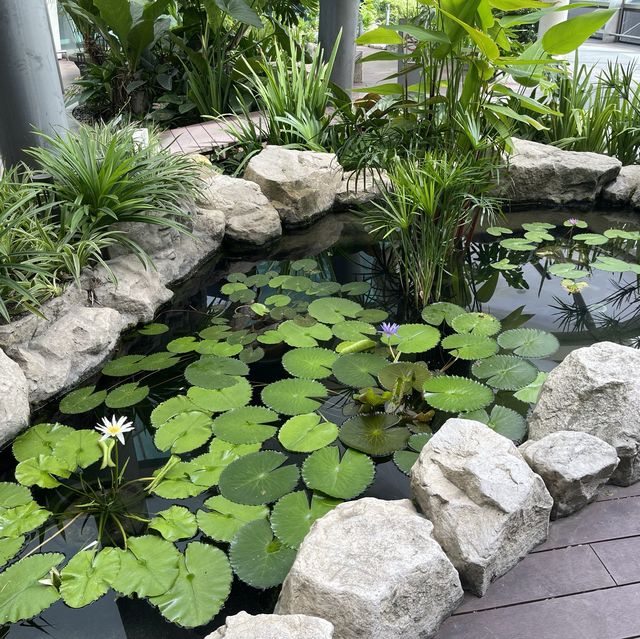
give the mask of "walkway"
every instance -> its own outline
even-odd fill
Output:
[[[627,488],[606,486],[597,501],[579,513],[552,523],[548,540],[504,576],[493,583],[482,599],[468,594],[456,614],[444,623],[435,639],[637,639],[640,635],[640,484]]]

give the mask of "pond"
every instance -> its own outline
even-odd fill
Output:
[[[262,254],[222,255],[178,291],[172,307],[160,313],[154,324],[127,337],[113,365],[89,384],[97,390],[64,399],[61,412],[56,401],[44,407],[39,420],[90,430],[103,416],[126,415],[136,427],[118,453],[119,461],[128,459],[121,483],[167,471],[151,492],[125,489],[127,534],[144,535],[148,520],[177,503],[197,515],[199,530],[175,536],[178,551],[199,539],[231,555],[236,574],[226,603],[216,617],[189,630],[165,619],[173,614],[159,592],[150,594],[155,606],[134,597],[119,597],[105,585],[96,602],[73,610],[60,599],[33,619],[5,626],[0,635],[9,639],[83,639],[89,634],[97,639],[200,639],[237,611],[272,612],[278,593],[277,580],[285,575],[305,526],[341,500],[365,495],[391,499],[410,497],[406,472],[431,433],[446,417],[465,411],[518,441],[525,415],[539,385],[537,370],[548,371],[573,349],[606,339],[637,346],[640,335],[636,219],[604,212],[587,213],[576,220],[563,211],[511,213],[508,224],[479,232],[470,248],[453,269],[447,300],[473,313],[465,316],[452,305],[437,305],[424,315],[406,306],[384,246],[372,242],[355,217],[346,214],[326,218],[309,229],[290,235]],[[98,538],[98,517],[79,513],[81,500],[59,485],[46,490],[35,485],[32,493],[40,505],[63,516],[27,534],[19,557],[31,556],[49,538],[42,551],[72,557]],[[261,550],[224,535],[220,516],[237,527],[237,515],[205,501],[217,492],[218,481],[225,499],[236,494],[255,537],[263,534],[262,504],[283,502],[270,523],[286,543],[269,537]],[[360,487],[353,493],[328,471],[332,463],[320,458],[338,442],[340,452],[349,451],[348,478]],[[429,406],[424,407],[419,389],[430,380],[421,361],[455,381],[449,388],[429,387]],[[74,485],[76,490],[109,474],[96,468],[96,456]],[[215,480],[204,481],[196,494],[187,495],[192,479],[212,474],[212,467],[198,461],[213,455],[217,465]],[[261,402],[268,405],[240,423],[220,418]],[[254,480],[251,486],[226,469],[243,465],[248,459],[267,466],[244,469]],[[160,523],[155,530],[170,539],[175,527],[189,529],[196,519]],[[9,449],[2,452],[3,481],[14,481],[15,462]],[[376,331],[387,316],[402,327],[385,341]],[[119,529],[108,523],[100,529],[106,544],[122,544]],[[488,414],[485,383],[490,385],[503,412]],[[241,387],[248,374],[251,386],[244,400],[233,399],[225,389]],[[186,481],[166,465],[179,456],[190,473]],[[198,618],[198,611],[182,609],[176,619],[186,624]],[[511,367],[498,367],[496,338]],[[298,503],[297,493],[316,491],[313,502]],[[302,468],[303,481],[286,475],[293,464]],[[286,462],[268,458],[263,451],[276,451]],[[273,422],[291,424],[277,436]],[[189,414],[189,428],[180,429],[179,418]],[[486,372],[471,361],[494,362]],[[227,597],[222,586],[210,601]],[[526,319],[526,328],[542,329],[524,334],[519,330]],[[35,442],[24,440],[21,448],[32,450]],[[340,358],[332,350],[342,343]],[[277,387],[285,379],[294,386]]]

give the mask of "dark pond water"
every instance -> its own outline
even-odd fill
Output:
[[[571,295],[562,285],[562,279],[548,274],[548,265],[573,255],[573,245],[560,241],[540,253],[505,251],[492,236],[480,232],[469,255],[459,265],[465,274],[449,292],[450,301],[505,318],[517,311],[531,316],[527,326],[554,332],[562,347],[553,358],[538,363],[541,369],[549,370],[573,349],[606,339],[634,345],[640,344],[640,295],[636,275],[592,270],[587,287]],[[228,273],[275,270],[286,272],[290,260],[315,256],[326,278],[342,283],[363,279],[373,284],[368,301],[400,321],[416,317],[412,310],[407,308],[390,269],[384,249],[373,243],[352,215],[328,216],[310,229],[286,237],[267,252],[250,255],[221,255],[199,275],[181,287],[171,308],[162,312],[157,319],[171,327],[168,333],[152,338],[133,333],[125,339],[120,353],[151,353],[162,349],[173,339],[194,334],[209,324],[211,308],[218,309],[226,297],[219,291]],[[221,614],[207,626],[187,631],[169,623],[148,603],[109,594],[86,608],[72,611],[60,601],[33,620],[0,629],[0,637],[8,639],[86,639],[200,639],[223,622],[224,617],[244,609],[251,613],[272,611],[278,590],[257,591],[235,580],[231,596]],[[177,394],[184,383],[183,375],[172,370],[154,375],[150,397],[134,409],[124,410],[135,420],[136,433],[128,439],[124,455],[132,458],[126,474],[131,477],[148,476],[168,458],[156,449],[148,426],[150,412],[157,403]],[[375,481],[364,495],[395,499],[409,496],[408,480],[389,459],[377,463]],[[79,520],[47,544],[46,551],[72,554],[96,539],[95,522]],[[635,219],[616,214],[592,213],[579,216],[589,225],[583,232],[601,233],[608,228],[634,228]],[[276,349],[263,360],[252,366],[252,383],[267,383],[281,376],[280,352]],[[507,226],[517,229],[522,222],[543,221],[562,225],[566,212],[510,214]],[[60,420],[72,426],[92,427],[100,414],[91,413],[76,417],[60,416]],[[153,496],[141,504],[142,512],[153,514],[168,507],[172,502]],[[332,399],[323,409],[326,416],[339,423],[345,419],[339,399]],[[0,453],[3,480],[12,480],[12,462],[8,449]],[[579,255],[588,263],[600,254],[611,254],[612,249],[595,245]],[[498,272],[489,265],[507,257],[518,268]],[[34,491],[37,500],[43,505],[56,498],[55,491]],[[636,262],[636,244],[615,250],[617,255],[624,251],[627,261]],[[56,419],[56,403],[43,407],[42,420]],[[180,501],[194,512],[207,495]],[[23,553],[39,546],[42,532],[32,535]],[[113,378],[96,379],[99,386],[113,385]],[[264,448],[280,448],[277,442],[268,441]],[[57,529],[48,528],[45,536],[54,535]]]

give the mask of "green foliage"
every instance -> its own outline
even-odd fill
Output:
[[[72,608],[81,608],[97,600],[107,593],[112,582],[120,570],[120,558],[118,552],[112,548],[106,548],[100,552],[93,550],[79,552],[71,559],[61,572],[60,593],[65,603]]]
[[[149,522],[149,528],[153,529],[159,532],[164,539],[173,542],[184,539],[188,539],[196,535],[198,525],[196,522],[196,518],[187,508],[179,506],[173,506],[168,509],[160,512]]]

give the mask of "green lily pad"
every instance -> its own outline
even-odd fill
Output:
[[[333,325],[333,333],[338,339],[346,341],[357,341],[362,340],[377,334],[377,329],[371,324],[358,320],[350,320],[342,322]]]
[[[527,252],[532,251],[536,249],[536,245],[527,239],[523,238],[508,238],[500,241],[500,246],[509,250]]]
[[[485,230],[488,234],[493,236],[498,237],[502,235],[510,235],[514,232],[509,228],[497,226],[492,226],[494,227],[489,227]]]
[[[265,304],[271,306],[276,307],[284,307],[291,303],[291,299],[288,295],[280,294],[270,296],[265,299]]]
[[[600,234],[596,233],[581,233],[573,236],[573,240],[581,241],[590,246],[594,246],[606,244],[610,239],[605,235]]]
[[[287,460],[287,455],[274,451],[262,451],[241,457],[225,468],[220,477],[219,488],[222,495],[228,499],[237,503],[249,505],[260,505],[275,501],[295,488],[299,479],[299,471],[296,465],[283,465]]]
[[[185,507],[175,505],[163,511],[158,512],[154,518],[149,522],[148,527],[160,533],[162,537],[168,541],[173,542],[180,540],[189,539],[196,535],[198,527],[195,515]]]
[[[42,508],[34,501],[30,501],[24,504],[9,508],[0,508],[0,538],[15,538],[38,528],[48,520],[51,516],[51,512]]]
[[[496,432],[504,436],[518,444],[524,440],[527,432],[527,427],[525,419],[520,414],[513,410],[503,406],[495,405],[489,415],[486,410],[480,410],[468,413],[461,414],[460,417],[481,422],[486,424]]]
[[[357,319],[361,321],[373,324],[384,322],[388,317],[388,313],[380,309],[362,309],[356,316]]]
[[[1,568],[18,554],[24,545],[25,540],[25,536],[17,536],[19,537],[5,538],[0,539],[0,568]]]
[[[589,265],[593,268],[606,272],[619,273],[629,272],[631,273],[640,274],[640,264],[635,264],[629,263],[614,257],[600,255]]]
[[[345,321],[345,319],[350,318],[355,319],[363,310],[362,306],[354,301],[342,298],[332,297],[326,297],[312,301],[308,308],[308,313],[317,320],[326,324],[334,324]]]
[[[105,364],[102,369],[102,374],[107,376],[120,377],[130,376],[140,371],[138,364],[144,357],[144,355],[137,355],[133,354],[117,358]]]
[[[223,357],[207,356],[202,356],[199,360],[189,365],[185,370],[185,377],[189,383],[195,386],[211,390],[218,390],[231,387],[235,385],[237,376],[243,376],[249,374],[249,368],[245,363],[235,359]]]
[[[202,330],[199,334],[200,337],[205,340],[214,340],[221,341],[227,339],[230,335],[232,330],[230,326],[226,325],[214,325]]]
[[[304,259],[297,260],[291,263],[291,269],[294,271],[303,271],[310,272],[315,270],[318,266],[317,262],[312,259],[306,258]]]
[[[257,519],[246,524],[239,530],[231,544],[229,556],[234,571],[241,580],[253,587],[265,589],[279,585],[283,582],[292,566],[296,555],[296,550],[284,545],[279,539],[275,538],[268,521],[264,519]]]
[[[396,465],[404,474],[409,476],[412,468],[418,459],[422,449],[433,435],[425,433],[421,434],[415,434],[410,437],[408,442],[410,450],[400,450],[395,453],[393,458]]]
[[[60,424],[41,423],[33,426],[16,438],[13,443],[12,450],[15,459],[19,462],[41,455],[47,456],[52,455],[55,447],[65,436],[74,432],[73,428]]]
[[[340,439],[345,445],[373,456],[386,456],[400,449],[404,448],[411,434],[408,428],[402,426],[398,426],[399,420],[398,416],[387,414],[368,414],[356,416],[346,421],[340,429]]]
[[[376,384],[378,372],[389,363],[386,359],[380,355],[368,353],[355,353],[340,356],[333,364],[333,373],[336,378],[345,385],[357,388],[362,388],[372,386]]]
[[[440,334],[439,330],[430,325],[416,324],[405,324],[400,327],[394,337],[390,340],[392,344],[396,346],[398,352],[403,353],[422,353],[432,349],[440,342]]]
[[[549,273],[556,276],[568,279],[578,279],[587,276],[587,272],[575,268],[574,263],[558,263],[551,265],[548,269]]]
[[[496,354],[499,351],[497,342],[489,337],[472,334],[455,334],[446,337],[442,341],[443,348],[449,350],[452,356],[466,360],[473,360],[486,358]]]
[[[95,392],[95,386],[88,386],[71,392],[62,399],[59,405],[59,410],[66,414],[79,414],[91,411],[101,405],[107,396],[106,390]]]
[[[312,413],[292,417],[281,427],[278,437],[281,444],[288,450],[294,452],[311,452],[317,450],[334,442],[338,435],[338,429],[337,425],[322,419],[320,415]]]
[[[232,572],[227,558],[223,551],[218,548],[198,542],[193,542],[187,545],[184,555],[179,556],[178,567],[179,573],[172,586],[164,593],[150,598],[150,602],[157,607],[162,615],[171,622],[186,628],[194,628],[206,624],[212,620],[222,608],[230,593],[232,581]]]
[[[180,454],[194,450],[205,444],[212,437],[212,420],[207,414],[195,411],[182,413],[163,423],[157,430],[154,437],[155,444],[159,450],[164,451],[170,450],[175,454]]]
[[[157,428],[169,420],[183,413],[198,411],[198,407],[187,397],[183,395],[178,395],[167,400],[157,405],[155,409],[151,412],[150,419],[152,426]]]
[[[146,535],[137,537],[129,537],[127,546],[127,550],[116,550],[120,559],[120,569],[116,577],[110,581],[115,590],[126,596],[136,594],[140,597],[149,597],[158,596],[166,593],[176,581],[179,571],[180,554],[172,543],[153,535]]]
[[[169,328],[166,324],[160,323],[151,323],[138,330],[138,333],[145,336],[155,336],[163,334],[168,332]]]
[[[231,542],[237,533],[246,523],[260,519],[266,519],[269,514],[269,508],[263,505],[254,506],[250,505],[238,504],[227,499],[221,495],[217,495],[206,500],[204,506],[210,511],[198,510],[197,515],[197,520],[200,530],[209,537],[220,542]]]
[[[61,583],[60,588],[60,593],[65,604],[72,608],[79,608],[89,605],[107,593],[111,583],[116,577],[120,569],[120,556],[113,548],[106,548],[98,553],[94,550],[82,551],[73,556],[60,574]]]
[[[321,402],[315,398],[325,399],[328,394],[326,387],[319,381],[298,379],[285,379],[270,384],[264,388],[261,394],[263,403],[277,412],[287,415],[296,415],[313,412],[321,406]]]
[[[476,363],[472,367],[472,373],[477,377],[486,381],[491,387],[502,390],[518,390],[529,384],[535,380],[538,373],[537,368],[527,361],[518,357],[510,355],[498,355]]]
[[[194,352],[198,344],[198,339],[194,336],[185,336],[171,341],[166,347],[168,352],[179,354],[184,354]]]
[[[309,531],[313,523],[339,505],[342,501],[319,495],[313,493],[310,504],[306,491],[297,491],[284,496],[274,505],[271,517],[271,527],[278,538],[289,547],[297,549]]]
[[[11,482],[0,482],[0,509],[7,508],[13,508],[17,506],[25,505],[33,500],[31,492],[27,487]]]
[[[401,396],[409,393],[413,390],[421,391],[424,382],[432,376],[432,374],[423,362],[412,363],[410,362],[396,362],[387,365],[378,372],[378,379],[382,387],[390,391],[398,392]]]
[[[0,574],[0,624],[16,623],[22,620],[30,619],[38,615],[58,600],[60,595],[57,589],[52,585],[40,583],[65,559],[64,554],[56,553],[42,553],[23,558],[8,568]]]
[[[181,362],[180,358],[169,352],[157,352],[145,357],[137,363],[137,365],[140,371],[145,371],[154,372],[170,368]]]
[[[330,340],[333,336],[331,329],[324,324],[318,323],[307,325],[303,325],[291,320],[287,320],[278,327],[277,331],[288,345],[294,347],[317,347],[319,341],[325,341]]]
[[[473,380],[456,376],[439,376],[426,381],[423,386],[425,401],[434,408],[448,412],[456,412],[476,410],[484,407],[493,401],[493,393],[490,388]]]
[[[36,485],[42,488],[55,488],[61,484],[56,477],[65,478],[69,477],[73,469],[70,469],[66,463],[50,455],[39,455],[18,463],[15,472],[16,480],[25,486],[32,486]]]
[[[261,449],[261,444],[247,444],[239,445],[231,444],[215,438],[210,444],[209,451],[193,459],[186,465],[185,470],[191,482],[195,484],[204,486],[208,488],[218,484],[222,472],[233,462],[243,456],[257,452]]]
[[[227,358],[237,355],[242,351],[243,347],[241,344],[232,344],[225,342],[221,342],[209,340],[205,340],[198,343],[195,350],[198,354],[216,356]]]
[[[355,281],[342,285],[340,290],[343,294],[355,296],[365,295],[369,292],[371,288],[371,284],[369,282],[361,281]]]
[[[170,469],[164,473],[162,480],[158,481],[152,491],[152,492],[160,497],[167,499],[184,499],[198,495],[206,490],[209,486],[194,483],[191,478],[188,472],[193,468],[192,462],[178,462]],[[159,471],[154,471],[154,477],[158,475]],[[172,460],[179,459],[179,458],[173,456]]]
[[[357,497],[374,481],[375,469],[372,460],[367,455],[347,448],[341,460],[338,446],[328,446],[311,454],[303,463],[302,472],[303,479],[308,488],[315,491],[319,491],[331,497],[348,500]]]
[[[559,342],[553,335],[547,332],[536,329],[521,328],[504,332],[498,338],[499,345],[506,350],[510,350],[520,357],[537,358],[542,358],[550,356],[559,349]]]
[[[233,444],[248,444],[261,443],[273,437],[277,431],[276,427],[268,425],[279,420],[278,414],[264,407],[249,406],[236,409],[225,413],[216,418],[213,423],[213,431],[216,437]]]
[[[538,400],[541,389],[549,374],[544,372],[539,372],[535,380],[528,385],[522,388],[515,393],[514,396],[521,401],[526,403],[535,404]]]
[[[59,441],[55,444],[53,451],[53,456],[61,460],[65,460],[66,464],[71,468],[86,468],[101,459],[102,455],[102,450],[99,445],[100,437],[99,433],[94,430],[81,429],[69,432],[61,437]]]
[[[137,382],[121,385],[109,393],[106,398],[105,403],[109,408],[116,409],[129,407],[137,404],[144,400],[149,395],[150,389],[148,386],[140,386]]]
[[[507,257],[497,262],[489,264],[491,267],[497,270],[505,271],[509,271],[518,269],[520,267],[516,264],[512,264]]]
[[[191,387],[187,393],[187,397],[197,406],[203,410],[209,412],[223,412],[247,405],[251,399],[253,390],[249,382],[243,377],[234,377],[235,384],[227,388],[216,390],[212,390],[196,387]]]
[[[465,313],[464,309],[458,305],[446,302],[439,302],[426,306],[423,310],[421,315],[423,320],[429,324],[436,326],[440,325],[445,321],[450,325],[454,318]]]
[[[486,313],[478,312],[461,314],[455,317],[451,323],[452,328],[458,333],[476,335],[489,337],[494,335],[500,331],[502,323],[493,316]]]
[[[290,351],[285,354],[282,359],[283,366],[292,376],[308,379],[321,379],[329,377],[332,373],[331,367],[338,357],[338,354],[328,349],[320,348],[298,348]]]

